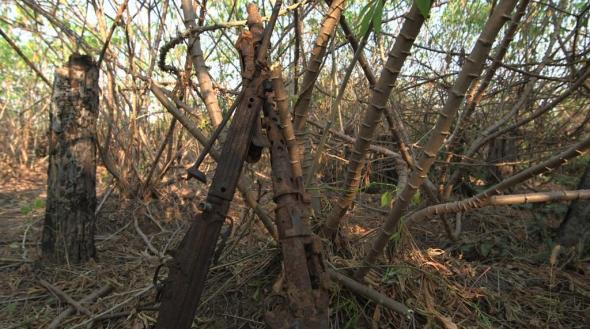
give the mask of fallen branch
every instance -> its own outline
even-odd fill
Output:
[[[452,202],[431,206],[418,211],[409,217],[406,222],[418,220],[438,215],[468,211],[488,206],[499,205],[513,205],[520,204],[578,200],[581,199],[590,199],[590,189],[584,190],[562,191],[555,191],[519,194],[507,195],[498,195],[492,196],[486,199],[480,199],[476,196],[460,201]]]
[[[115,310],[132,301],[137,299],[144,294],[154,288],[154,284],[151,284],[141,289],[135,294],[128,298],[122,302],[115,305],[103,312],[96,315],[85,321],[81,323],[71,327],[70,329],[74,329],[82,327],[87,325],[103,317],[107,314]],[[87,327],[92,327],[91,325]]]
[[[32,263],[33,261],[34,260],[24,259],[8,258],[4,257],[0,257],[0,263]]]
[[[149,239],[145,234],[139,227],[137,217],[135,217],[133,221],[136,232],[138,233],[146,245],[149,250],[156,256],[164,260],[165,256],[165,255],[159,252],[152,244]]]
[[[88,303],[94,301],[94,300],[104,296],[111,292],[113,288],[111,285],[108,284],[94,291],[80,300],[80,304]],[[69,306],[67,309],[62,312],[48,325],[47,329],[53,329],[58,328],[59,324],[66,318],[74,313],[75,309],[73,306]]]
[[[62,290],[46,281],[42,279],[39,279],[39,283],[51,293],[55,294],[59,299],[69,304],[79,312],[88,316],[92,316],[92,312],[91,312],[86,308],[81,305],[70,296]]]
[[[414,311],[408,308],[403,304],[392,299],[368,286],[362,284],[344,275],[332,270],[327,270],[330,277],[344,286],[352,292],[360,295],[378,304],[386,307],[396,312],[404,315],[408,318],[412,318]]]
[[[506,202],[506,200],[502,201],[502,196],[497,196],[500,192],[525,181],[536,175],[553,170],[569,160],[570,159],[580,155],[590,147],[590,137],[587,138],[556,155],[515,175],[508,178],[478,194],[468,199],[461,201],[435,205],[423,209],[409,216],[407,221],[413,220],[417,220],[434,215],[461,212],[483,207],[489,204],[484,203],[494,197],[500,197],[497,202]],[[453,240],[460,232],[460,223],[458,223],[455,232],[452,232],[445,221],[445,228]]]
[[[114,190],[114,186],[111,185],[106,192],[103,197],[98,206],[96,207],[95,212],[95,216],[98,215],[104,204]]]

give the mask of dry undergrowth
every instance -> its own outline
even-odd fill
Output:
[[[483,209],[464,218],[464,233],[460,242],[450,245],[439,222],[434,221],[414,224],[403,238],[393,241],[400,246],[387,262],[370,274],[368,283],[390,297],[403,302],[415,311],[414,319],[408,319],[334,285],[331,306],[333,328],[458,328],[584,328],[590,321],[590,281],[588,277],[588,261],[562,256],[554,266],[549,265],[551,229],[555,224],[556,215],[539,209],[517,209],[506,207]],[[44,328],[68,306],[38,283],[42,278],[78,301],[106,283],[115,288],[110,294],[86,306],[93,316],[78,314],[68,317],[61,323],[63,328],[146,328],[156,320],[154,274],[163,254],[178,242],[188,225],[187,220],[194,211],[191,200],[200,196],[194,193],[201,186],[183,183],[166,191],[159,200],[148,205],[121,200],[113,193],[100,212],[97,225],[98,261],[80,266],[50,267],[36,263],[43,214],[45,172],[29,171],[19,177],[3,177],[0,192],[0,328]],[[232,228],[222,253],[211,269],[207,287],[196,323],[199,328],[265,328],[261,315],[282,297],[275,292],[280,284],[280,256],[275,243],[266,235],[263,227],[238,198],[231,212]],[[355,267],[380,220],[380,215],[357,205],[355,213],[346,226],[348,244],[355,244],[348,254],[353,260],[327,252],[331,267]],[[261,199],[271,209],[268,193]],[[105,195],[103,185],[98,196]]]

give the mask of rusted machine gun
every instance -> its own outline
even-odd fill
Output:
[[[328,281],[322,258],[320,241],[311,232],[307,223],[308,205],[298,164],[292,157],[294,137],[289,116],[286,96],[280,71],[273,72],[272,81],[266,58],[270,35],[282,1],[276,1],[270,21],[263,33],[261,18],[255,5],[248,5],[248,21],[249,31],[243,32],[236,45],[241,55],[244,89],[239,97],[235,115],[228,132],[206,200],[200,206],[202,213],[195,219],[169,264],[169,274],[162,292],[158,319],[155,329],[190,328],[204,287],[210,261],[215,252],[215,245],[235,191],[244,160],[257,161],[265,144],[261,135],[260,112],[264,112],[264,125],[270,145],[274,200],[277,205],[275,212],[286,277],[286,293],[289,304],[276,306],[265,315],[266,322],[274,329],[285,328],[307,328],[320,329],[328,327]],[[197,168],[204,157],[204,152],[188,174],[204,182],[205,176]],[[204,151],[208,152],[222,129],[218,129]]]
[[[320,239],[311,232],[308,221],[309,213],[309,199],[304,190],[300,165],[294,155],[299,153],[292,149],[296,144],[287,104],[287,95],[282,82],[281,70],[276,67],[272,74],[272,88],[267,89],[263,108],[264,116],[264,127],[270,144],[270,148],[274,202],[276,203],[275,218],[281,249],[286,280],[286,293],[289,305],[281,305],[265,315],[266,322],[272,329],[293,328],[328,328],[329,282],[324,266]]]
[[[281,1],[276,1],[273,15],[263,33],[262,20],[255,5],[248,5],[248,26],[251,33],[262,37],[257,39],[257,51],[256,66],[250,76],[245,77],[244,89],[233,120],[229,129],[207,197],[200,207],[202,213],[197,215],[169,264],[169,274],[162,291],[158,318],[155,328],[164,329],[179,329],[190,328],[203,290],[210,262],[215,250],[216,241],[232,200],[242,168],[247,156],[253,131],[260,114],[263,102],[261,95],[264,95],[263,84],[269,77],[266,62],[266,56],[271,35],[278,13]]]

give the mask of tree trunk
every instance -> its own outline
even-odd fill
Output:
[[[590,200],[576,200],[571,203],[565,218],[559,229],[559,244],[566,246],[572,246],[580,242],[588,241],[590,237]],[[589,161],[584,173],[578,185],[578,189],[590,189],[590,163]]]
[[[359,133],[349,163],[345,180],[345,189],[335,204],[333,209],[327,218],[324,228],[325,234],[331,238],[335,237],[342,218],[353,202],[361,177],[361,172],[364,165],[367,152],[371,144],[374,133],[384,111],[400,71],[423,24],[425,18],[420,12],[416,4],[413,4],[410,10],[406,15],[402,28],[390,52],[389,57],[375,86],[371,91],[370,105],[365,112]]]
[[[484,27],[453,86],[449,91],[445,104],[423,150],[413,169],[407,184],[398,197],[394,206],[389,213],[385,223],[375,239],[371,248],[363,261],[365,266],[359,268],[355,274],[356,279],[363,278],[389,241],[391,236],[396,232],[400,221],[410,204],[411,199],[426,179],[430,170],[436,159],[439,150],[445,138],[450,134],[449,129],[457,111],[464,99],[465,94],[473,81],[481,74],[486,59],[490,51],[494,41],[503,25],[510,19],[510,15],[516,4],[517,0],[502,0],[495,8]]]
[[[201,47],[199,34],[189,39],[189,50],[199,85],[201,94],[210,118],[213,127],[217,127],[222,120],[222,114],[208,69],[205,60]],[[183,0],[181,6],[184,17],[185,28],[189,29],[198,27],[196,20],[196,15],[192,1],[187,0]]]
[[[96,148],[95,141],[99,99],[99,90],[98,83],[99,73],[96,64],[91,57],[84,55],[72,55],[65,66],[56,70],[51,107],[49,137],[49,157],[47,203],[42,240],[43,259],[57,263],[80,263],[94,257],[96,252],[94,244],[96,195],[95,189],[96,181]]]
[[[502,136],[494,139],[490,144],[487,156],[487,161],[490,165],[489,173],[486,173],[488,183],[497,183],[501,181],[506,177],[513,175],[514,167],[511,163],[517,159],[517,153],[516,136],[512,135]]]
[[[320,73],[321,65],[324,59],[330,39],[334,32],[345,6],[345,0],[336,0],[331,2],[330,7],[324,18],[317,38],[311,53],[301,87],[301,92],[297,100],[293,111],[294,115],[293,122],[294,128],[298,138],[305,133],[304,129],[306,123],[314,87]],[[299,142],[303,148],[303,137]],[[302,148],[299,152],[303,152]]]

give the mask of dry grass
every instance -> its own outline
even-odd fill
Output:
[[[394,299],[403,302],[416,312],[414,319],[407,319],[334,285],[331,303],[333,328],[457,328],[585,328],[590,321],[590,284],[587,261],[562,256],[557,264],[549,265],[551,228],[555,226],[557,215],[533,209],[516,209],[505,207],[484,209],[464,219],[464,233],[459,243],[449,244],[441,225],[437,221],[416,223],[395,242],[400,247],[369,276],[368,284]],[[162,260],[160,256],[175,246],[182,236],[194,211],[192,204],[201,186],[183,183],[164,191],[162,198],[147,205],[123,201],[113,194],[99,214],[97,243],[99,260],[80,266],[51,267],[36,263],[42,220],[44,195],[45,177],[44,172],[29,172],[20,178],[4,177],[0,188],[0,328],[44,328],[68,306],[39,284],[40,277],[78,300],[104,284],[113,285],[114,292],[86,306],[94,316],[77,314],[69,317],[62,324],[66,328],[147,328],[155,321],[156,297],[154,274]],[[238,197],[232,210],[233,226],[223,253],[211,269],[206,290],[195,323],[200,328],[265,328],[262,315],[283,297],[274,292],[281,269],[279,251],[262,226]],[[330,265],[336,268],[350,268],[356,265],[370,242],[373,230],[381,221],[382,216],[358,205],[346,226],[349,253],[344,256],[328,250],[327,254]],[[262,200],[271,209],[268,195]],[[98,196],[105,194],[103,185]],[[141,233],[134,226],[136,219]]]
[[[371,285],[391,297],[405,303],[417,313],[413,323],[390,311],[379,309],[354,296],[344,293],[336,306],[346,304],[346,300],[354,300],[361,327],[382,328],[419,326],[430,328],[586,328],[590,320],[590,285],[588,259],[576,259],[563,254],[557,264],[550,264],[552,226],[556,225],[557,214],[543,213],[539,209],[527,210],[503,207],[499,208],[485,208],[478,212],[469,214],[463,221],[464,230],[461,240],[453,245],[448,242],[441,223],[434,220],[416,224],[404,231],[403,238],[393,243],[399,246],[379,268],[371,271],[368,277]],[[372,228],[377,228],[380,221],[377,216],[371,216],[357,206],[356,214],[363,213],[352,218],[348,226],[351,235],[360,237],[352,250],[354,259],[359,259],[369,245]],[[349,314],[348,309],[335,307],[334,311]],[[353,267],[360,262],[346,261],[344,266]],[[358,246],[358,242],[364,242],[364,248]]]

